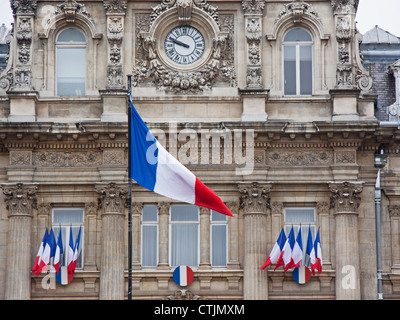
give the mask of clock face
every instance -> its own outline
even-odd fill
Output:
[[[178,64],[184,65],[188,65],[193,63],[200,59],[204,52],[205,48],[205,43],[203,35],[195,28],[190,26],[178,26],[171,31],[167,36],[164,43],[165,51],[168,57],[174,62]]]

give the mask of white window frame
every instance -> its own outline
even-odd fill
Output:
[[[193,270],[197,269],[200,263],[200,214],[199,209],[196,205],[197,211],[197,221],[172,221],[172,213],[173,207],[178,206],[189,206],[191,205],[175,204],[171,204],[169,211],[169,251],[169,265],[172,269],[173,268],[177,267],[177,265],[173,265],[172,262],[172,226],[181,224],[186,225],[196,225],[197,227],[197,265],[195,266],[190,266]]]
[[[87,38],[84,32],[80,28],[76,27],[67,27],[58,31],[58,32],[55,38],[55,69],[54,76],[55,88],[54,88],[56,96],[59,96],[58,89],[58,50],[64,48],[85,48],[85,77],[84,75],[85,83],[85,91],[83,94],[79,95],[68,96],[64,95],[61,97],[82,97],[87,95],[87,81],[88,83],[87,75],[88,77],[87,70],[88,63],[87,58],[87,51],[88,43]],[[58,39],[62,32],[70,28],[78,30],[85,38],[85,43],[79,42],[68,43],[66,42],[59,42]]]
[[[158,208],[156,204],[145,204],[142,209],[141,224],[141,265],[143,269],[152,269],[157,268],[159,261],[159,217]],[[142,228],[146,226],[151,226],[156,227],[156,261],[155,266],[144,266],[143,263],[143,239],[144,233]],[[143,210],[145,206],[155,206],[157,209],[157,217],[156,221],[143,221]]]
[[[65,256],[68,251],[69,242],[70,238],[70,227],[81,227],[80,243],[79,247],[79,251],[80,251],[78,260],[76,268],[78,270],[84,270],[84,264],[84,238],[85,231],[84,233],[85,212],[84,208],[78,207],[53,207],[52,210],[52,226],[53,230],[60,227],[62,228],[66,228],[66,237],[62,239],[63,244],[64,256],[63,260],[66,264],[67,260]],[[68,210],[78,210],[82,211],[82,223],[54,223],[54,215],[56,210],[62,211],[63,210],[67,211]],[[57,244],[59,233],[54,232],[55,240]],[[74,246],[77,239],[73,239],[74,241]],[[61,264],[61,266],[66,266],[65,264]],[[79,264],[79,260],[81,261]]]
[[[309,96],[314,94],[314,42],[312,34],[308,30],[304,28],[300,27],[300,28],[308,33],[313,41],[284,41],[285,37],[286,37],[287,33],[296,28],[288,29],[283,38],[282,47],[282,72],[283,90],[284,96],[288,97],[293,96]],[[286,86],[285,81],[285,59],[284,55],[286,46],[294,46],[296,50],[296,94],[285,94],[285,90]],[[301,94],[300,67],[300,46],[311,46],[311,73],[312,77],[311,84],[311,94]]]
[[[211,210],[210,213],[210,260],[212,268],[226,268],[228,263],[228,241],[229,237],[228,230],[228,220],[226,215],[224,215],[225,219],[224,221],[213,221],[212,216],[213,210]],[[213,265],[213,226],[225,226],[225,254],[226,259],[225,264],[226,265]]]

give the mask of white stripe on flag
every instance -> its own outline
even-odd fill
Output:
[[[187,286],[187,267],[185,266],[180,266],[180,285],[183,286]]]

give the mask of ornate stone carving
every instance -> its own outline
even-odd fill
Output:
[[[89,202],[91,203],[86,203],[85,206],[85,214],[88,215],[97,215],[98,205],[98,204],[94,202]]]
[[[39,215],[50,216],[52,208],[51,204],[46,202],[44,202],[37,205],[37,214]]]
[[[357,212],[361,199],[360,195],[363,189],[363,183],[343,182],[341,183],[329,183],[329,189],[331,193],[330,199],[331,207],[335,208],[335,213],[357,213]]]
[[[37,207],[37,200],[36,193],[39,187],[30,185],[25,185],[21,183],[17,183],[16,185],[2,185],[3,193],[5,197],[6,206],[9,212],[9,215],[32,215],[32,210]]]
[[[109,61],[107,69],[107,89],[122,89],[124,81],[122,66],[122,53],[121,46],[123,37],[124,23],[124,18],[122,14],[114,16],[110,14],[107,19],[108,23],[107,33],[109,45]],[[126,9],[126,3],[125,6]]]
[[[207,0],[163,0],[160,4],[154,7],[151,16],[151,24],[164,12],[172,7],[177,6],[178,10],[179,18],[182,22],[190,18],[190,13],[193,6],[195,6],[200,9],[207,13],[217,24],[219,23],[217,7],[215,7],[207,3]]]
[[[273,202],[271,205],[271,214],[274,215],[282,215],[284,206],[283,207],[283,203],[277,202]]]
[[[270,195],[271,185],[267,184],[263,184],[256,182],[250,183],[240,183],[238,186],[240,194],[240,207],[244,209],[246,213],[252,213],[256,212],[258,213],[262,213],[266,212],[266,209],[270,207]]]
[[[261,1],[257,0],[242,0],[242,7],[244,11],[245,14],[256,15],[261,15],[263,12],[265,6],[265,2],[262,0]]]
[[[28,166],[32,165],[32,151],[10,151],[10,165],[13,166]]]
[[[176,291],[174,295],[170,295],[165,297],[166,300],[202,300],[202,297],[194,294],[190,290],[186,289],[180,289]]]
[[[85,5],[74,0],[67,0],[62,3],[56,6],[55,15],[64,14],[67,22],[75,22],[76,16],[78,13],[83,15],[87,17],[90,21],[94,23],[93,19],[86,9]]]
[[[127,188],[119,186],[114,183],[111,183],[105,186],[97,186],[96,191],[99,195],[99,207],[103,209],[103,214],[110,213],[118,213],[123,214],[126,203],[127,195]]]
[[[336,152],[335,153],[335,162],[339,164],[341,163],[343,164],[356,163],[356,155],[354,151],[338,151]]]
[[[357,10],[359,2],[359,0],[331,0],[331,5],[335,13],[349,13],[354,12]]]
[[[22,14],[26,15],[27,14],[31,15],[31,14],[35,15],[37,6],[37,1],[35,0],[12,0],[10,1],[12,10],[14,15]]]
[[[102,156],[101,152],[90,152],[86,151],[78,152],[61,152],[45,151],[33,153],[33,165],[40,167],[84,167],[97,166],[102,164]]]
[[[333,163],[333,156],[332,152],[325,151],[305,150],[294,151],[290,150],[274,150],[267,153],[266,163],[274,165],[300,166],[304,166],[327,165]]]
[[[330,204],[331,203],[323,201],[325,202],[318,202],[316,207],[317,209],[317,213],[320,214],[329,214],[330,206]]]
[[[212,53],[210,61],[199,70],[184,72],[172,70],[162,64],[156,48],[156,39],[148,33],[149,28],[143,24],[149,20],[140,13],[136,20],[137,39],[136,56],[136,66],[133,72],[133,86],[145,85],[156,86],[157,89],[170,93],[177,93],[188,94],[199,93],[205,90],[209,90],[217,81],[228,82],[231,87],[236,86],[236,74],[234,64],[234,43],[233,39],[234,28],[233,15],[225,15],[220,26],[221,34],[216,36],[212,42]]]
[[[105,9],[107,14],[123,14],[126,12],[127,6],[127,1],[125,0],[104,0],[103,3]]]
[[[297,23],[302,21],[304,15],[308,15],[314,17],[312,18],[322,24],[321,20],[318,15],[314,10],[311,4],[309,4],[301,0],[294,0],[290,3],[285,5],[285,9],[281,11],[275,20],[275,24],[276,24],[282,19],[290,16],[293,18],[293,22]]]
[[[388,206],[389,216],[392,217],[400,217],[400,205],[390,205]]]

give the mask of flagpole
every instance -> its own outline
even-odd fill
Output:
[[[131,105],[130,101],[132,80],[132,75],[127,75],[128,97],[128,300],[132,300],[132,180],[130,176],[131,174],[131,154],[130,150],[131,140]]]

